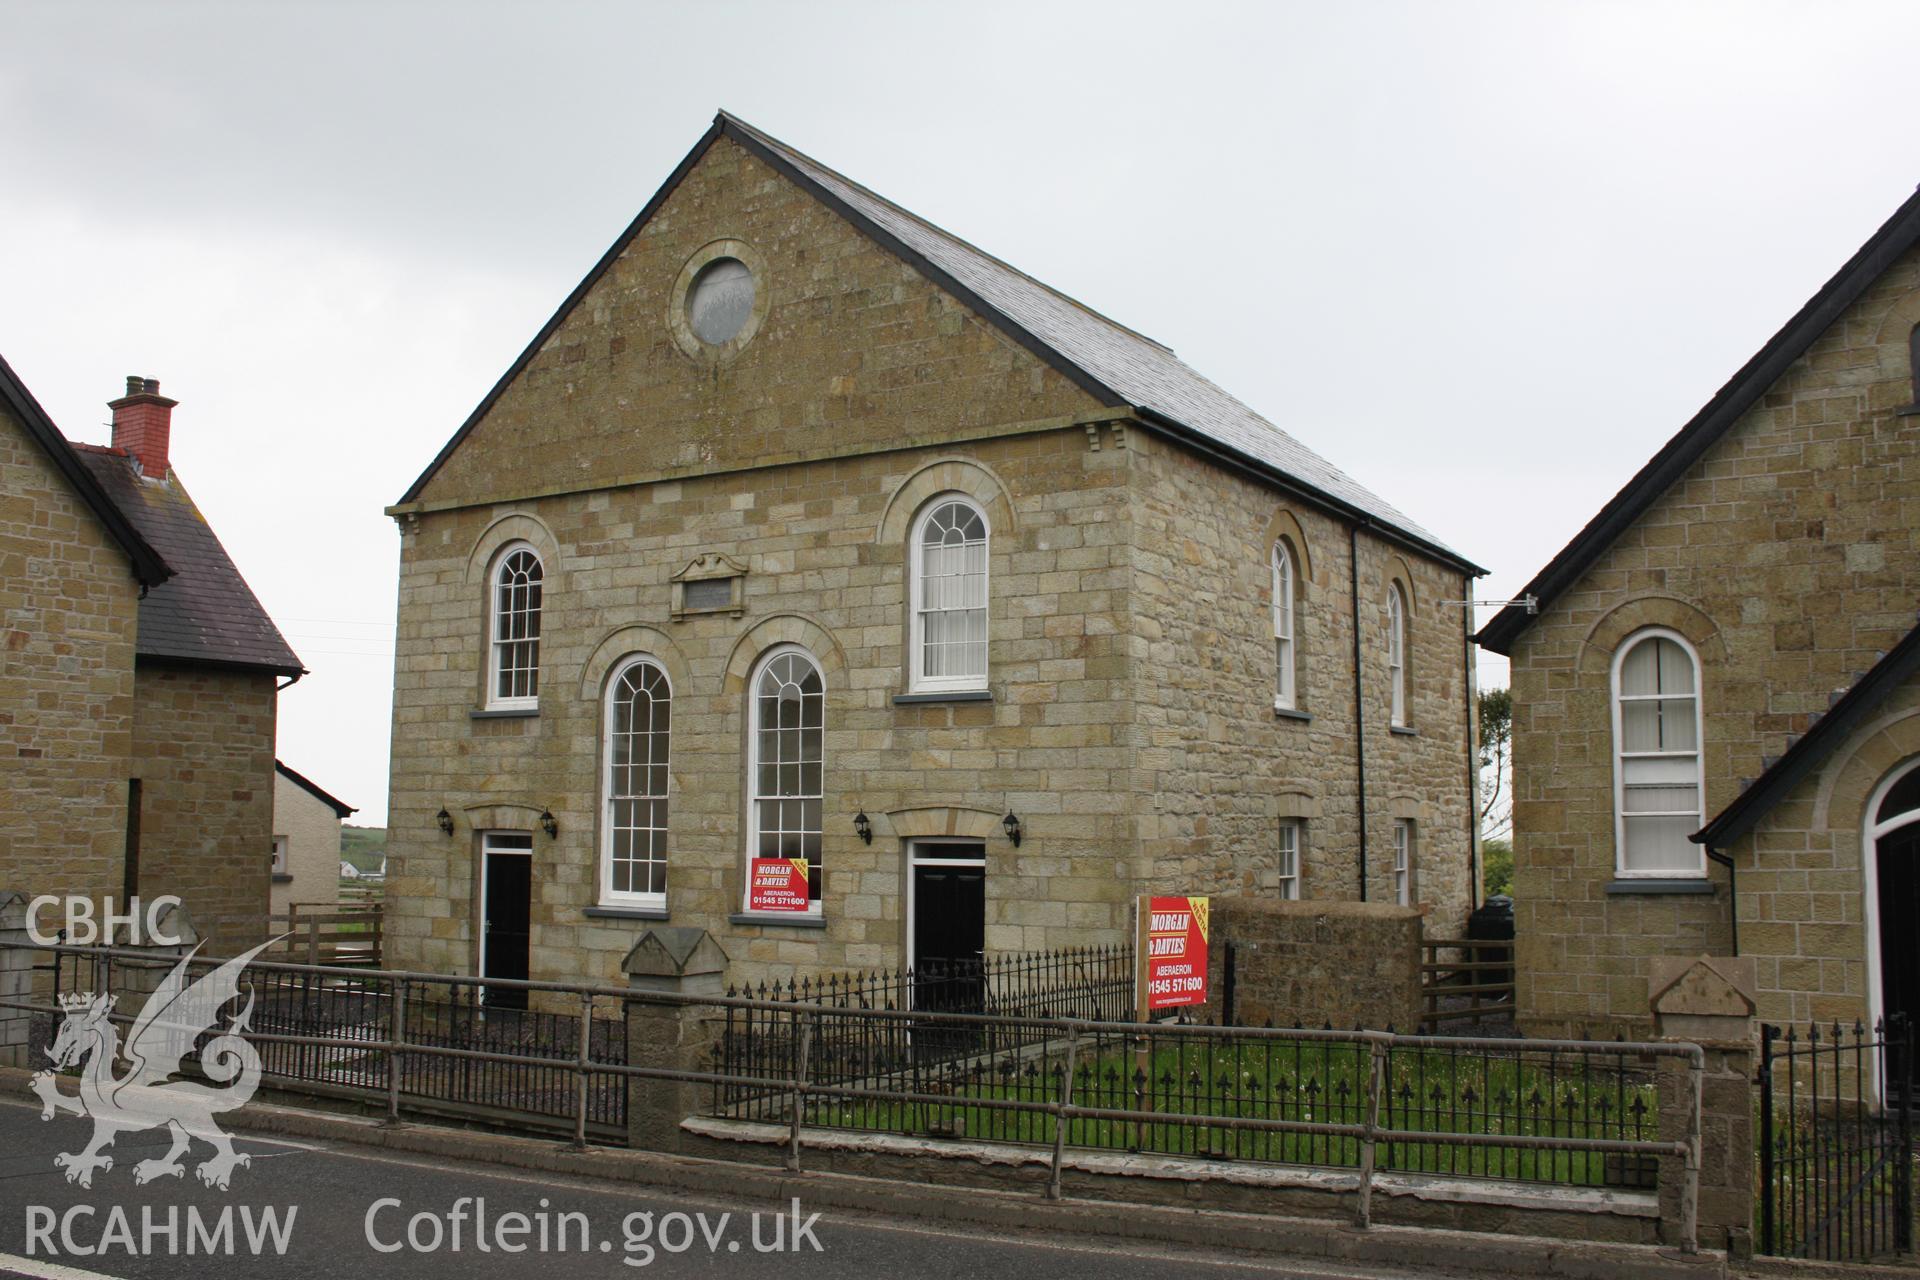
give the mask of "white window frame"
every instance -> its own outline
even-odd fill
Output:
[[[746,799],[746,820],[743,826],[746,836],[741,904],[741,912],[776,923],[782,919],[819,919],[823,910],[823,899],[810,896],[807,912],[753,913],[750,907],[752,859],[759,856],[761,830],[759,801],[763,798],[759,792],[760,682],[768,667],[779,658],[788,654],[799,654],[811,664],[820,678],[822,697],[821,791],[817,797],[798,796],[777,798],[801,799],[816,798],[821,802],[821,855],[818,864],[824,893],[824,877],[826,744],[826,706],[827,684],[824,667],[817,656],[802,645],[787,643],[774,646],[765,652],[754,665],[747,685],[746,746],[746,773],[743,789]]]
[[[514,541],[503,546],[495,555],[487,577],[487,636],[488,642],[486,708],[490,710],[537,710],[541,659],[542,635],[546,602],[545,561],[538,549],[526,541]],[[541,572],[541,606],[537,613],[539,623],[532,638],[534,649],[533,694],[526,696],[504,697],[499,694],[502,652],[505,645],[522,642],[503,639],[501,632],[503,615],[500,605],[501,577],[510,558],[523,551],[533,557]]]
[[[1696,809],[1684,812],[1635,814],[1642,817],[1693,816],[1696,830],[1705,825],[1704,726],[1702,711],[1704,674],[1698,651],[1686,637],[1667,627],[1648,627],[1633,632],[1617,648],[1611,665],[1609,695],[1612,734],[1613,796],[1615,839],[1615,869],[1617,878],[1661,880],[1704,879],[1708,876],[1704,846],[1696,846],[1699,852],[1696,868],[1636,870],[1627,866],[1627,830],[1625,802],[1625,762],[1630,754],[1624,750],[1623,700],[1653,700],[1661,695],[1622,695],[1621,678],[1627,656],[1642,643],[1661,638],[1675,642],[1687,655],[1693,670],[1694,751],[1690,752],[1631,752],[1633,758],[1677,757],[1692,754],[1695,762]]]
[[[1414,860],[1416,848],[1415,825],[1413,819],[1396,819],[1394,826],[1394,850],[1393,869],[1395,902],[1401,905],[1412,906],[1414,899]]]
[[[1301,896],[1301,849],[1303,842],[1303,823],[1297,818],[1280,819],[1278,831],[1277,862],[1277,887],[1281,900],[1299,900]]]
[[[276,834],[272,838],[271,874],[278,876],[290,876],[289,853],[289,836]]]
[[[1387,655],[1390,687],[1390,722],[1393,727],[1407,727],[1406,708],[1406,668],[1405,663],[1407,628],[1406,621],[1406,596],[1399,582],[1389,582],[1387,603],[1388,645]]]
[[[659,660],[648,654],[634,654],[617,664],[608,679],[602,702],[602,721],[600,781],[601,831],[599,866],[599,904],[606,906],[666,910],[667,894],[665,888],[657,892],[621,891],[613,889],[615,824],[614,818],[616,798],[613,793],[613,774],[614,704],[623,677],[634,668],[644,666],[654,669],[665,683],[669,722],[666,760],[667,780],[665,793],[658,797],[618,797],[622,799],[657,799],[667,805],[667,822],[671,822],[673,784],[671,767],[674,691],[670,675]],[[670,862],[670,844],[662,862]]]
[[[1297,646],[1295,634],[1295,597],[1297,574],[1294,555],[1285,540],[1274,543],[1271,560],[1271,604],[1276,672],[1274,706],[1276,710],[1297,709]]]
[[[970,496],[958,491],[939,494],[925,504],[910,528],[907,550],[909,593],[908,691],[912,693],[979,691],[987,689],[991,667],[992,627],[991,582],[992,526],[984,508]],[[924,675],[924,647],[926,640],[922,608],[924,580],[921,540],[926,527],[934,514],[950,504],[958,504],[971,510],[980,521],[985,532],[983,564],[984,618],[987,656],[983,668],[978,674],[938,677]]]

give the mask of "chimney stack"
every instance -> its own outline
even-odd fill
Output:
[[[176,401],[160,395],[158,379],[129,375],[126,380],[126,396],[109,402],[112,413],[112,446],[131,455],[142,477],[165,478],[169,469],[170,419]]]

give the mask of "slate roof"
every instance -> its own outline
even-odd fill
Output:
[[[723,111],[703,138],[402,498],[400,506],[416,500],[434,473],[713,143],[723,136],[743,146],[1007,334],[1109,406],[1130,408],[1150,425],[1270,474],[1343,513],[1369,521],[1460,568],[1483,572],[1392,505],[1181,361],[1170,349],[1107,318],[891,202]]]
[[[1754,829],[1774,805],[1783,800],[1890,695],[1920,670],[1920,626],[1915,627],[1847,690],[1845,694],[1756,779],[1743,789],[1738,797],[1689,839],[1721,851]]]
[[[303,775],[276,759],[275,764],[276,772],[304,790],[320,801],[333,809],[339,818],[344,819],[358,810],[329,794]]]
[[[1519,593],[1537,597],[1541,611],[1585,574],[1588,568],[1718,441],[1853,303],[1904,254],[1920,242],[1920,191],[1915,191],[1817,293],[1787,322]],[[1476,634],[1475,641],[1492,651],[1506,655],[1534,617],[1519,606],[1507,606]]]
[[[135,579],[149,588],[167,580],[174,572],[161,555],[119,509],[5,359],[0,356],[0,398],[23,425],[27,433],[130,558]]]
[[[306,671],[240,573],[174,473],[163,480],[142,479],[124,450],[76,443],[70,447],[119,510],[175,569],[175,577],[149,589],[140,601],[136,653],[142,657],[257,669],[291,677]]]

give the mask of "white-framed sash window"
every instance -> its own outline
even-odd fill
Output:
[[[537,706],[540,659],[540,643],[544,569],[537,552],[527,543],[514,543],[502,550],[490,579],[488,707],[496,709],[523,709]]]
[[[606,905],[665,908],[667,884],[672,690],[666,671],[649,656],[633,656],[618,667],[608,684],[604,722],[602,787],[603,805],[600,901]]]
[[[988,582],[989,529],[984,511],[968,497],[950,495],[932,501],[913,527],[910,549],[910,691],[925,692],[983,689],[987,687],[989,607]]]
[[[1617,871],[1621,877],[1700,877],[1706,874],[1704,850],[1688,838],[1704,824],[1703,801],[1704,784],[1698,654],[1677,632],[1655,627],[1635,634],[1617,653],[1612,673]]]

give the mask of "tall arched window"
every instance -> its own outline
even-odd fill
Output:
[[[618,905],[665,906],[668,842],[671,687],[665,671],[649,657],[634,657],[618,668],[608,683],[602,790],[604,800],[600,900]]]
[[[1388,662],[1390,682],[1391,725],[1402,728],[1407,724],[1406,683],[1406,603],[1403,591],[1398,582],[1389,584],[1387,602],[1388,646]]]
[[[911,690],[927,692],[984,689],[987,682],[988,636],[988,525],[983,511],[967,497],[950,496],[933,501],[913,528],[910,557]]]
[[[749,858],[806,858],[809,896],[817,912],[821,896],[821,877],[824,738],[824,687],[820,668],[809,653],[794,645],[776,647],[761,665],[752,685],[749,740]]]
[[[1703,851],[1687,838],[1704,824],[1698,654],[1678,633],[1653,628],[1630,638],[1614,660],[1613,687],[1618,873],[1624,877],[1700,876],[1705,874]]]
[[[543,566],[533,547],[522,543],[510,545],[500,556],[491,579],[489,705],[495,707],[531,707],[537,704],[542,600]]]
[[[1271,560],[1271,604],[1275,666],[1275,693],[1274,704],[1277,709],[1291,709],[1297,706],[1297,662],[1295,644],[1295,566],[1292,551],[1284,540],[1274,544]]]

